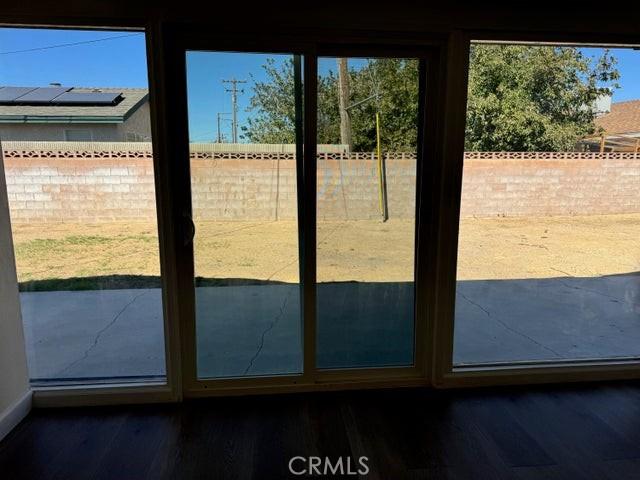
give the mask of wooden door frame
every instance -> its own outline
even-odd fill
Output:
[[[455,319],[456,278],[464,153],[464,142],[467,100],[467,89],[470,45],[474,41],[517,43],[539,43],[553,45],[599,46],[632,47],[640,44],[640,36],[601,34],[581,34],[493,31],[476,30],[454,32],[449,43],[445,105],[446,114],[444,121],[446,132],[443,142],[444,154],[438,190],[440,218],[437,225],[439,250],[435,276],[436,292],[434,306],[434,316],[436,323],[432,382],[435,387],[446,388],[526,384],[628,379],[640,378],[640,359],[604,359],[539,362],[508,362],[498,365],[484,365],[457,367],[453,365],[453,350]]]
[[[427,295],[415,294],[415,363],[410,367],[354,368],[323,370],[316,369],[315,347],[316,343],[316,211],[316,94],[317,60],[318,56],[377,56],[407,58],[420,58],[420,105],[423,110],[419,121],[418,176],[416,192],[416,223],[415,292],[427,292],[430,245],[427,236],[432,233],[429,224],[433,209],[432,198],[424,186],[430,180],[437,153],[436,129],[426,127],[437,124],[437,89],[441,87],[439,72],[443,43],[431,40],[421,45],[388,42],[383,39],[374,44],[352,40],[342,43],[309,42],[287,36],[278,36],[258,41],[248,40],[242,35],[218,35],[203,31],[177,28],[165,37],[165,53],[171,78],[166,81],[174,103],[181,103],[168,121],[167,129],[173,146],[169,149],[174,158],[188,158],[188,140],[186,102],[186,50],[282,53],[302,55],[304,59],[304,111],[309,112],[304,119],[304,155],[298,173],[302,166],[304,190],[298,197],[298,207],[303,216],[298,222],[302,243],[300,247],[304,342],[303,371],[300,375],[280,375],[265,377],[198,379],[196,370],[195,293],[193,281],[193,248],[191,244],[180,246],[179,238],[175,239],[179,281],[181,353],[183,396],[190,397],[232,394],[325,390],[330,389],[428,385],[430,344]],[[179,197],[177,210],[173,216],[177,223],[191,214],[190,175],[174,170],[172,196]]]
[[[416,355],[416,371],[388,368],[322,372],[322,378],[285,382],[265,378],[254,386],[241,382],[197,390],[185,389],[186,396],[199,396],[415,386],[455,387],[640,378],[640,363],[615,361],[491,368],[454,368],[452,364],[457,253],[463,160],[469,44],[473,40],[490,40],[627,46],[640,45],[640,36],[601,34],[571,34],[543,32],[471,31],[456,30],[433,34],[367,31],[290,31],[287,35],[235,31],[222,33],[215,38],[216,50],[275,51],[313,55],[323,53],[335,55],[375,48],[379,53],[414,49],[430,51],[430,61],[427,77],[424,135],[423,168],[419,174],[416,239],[416,313],[416,330],[423,327],[426,346],[423,359]],[[181,401],[186,383],[183,373],[184,343],[183,320],[193,313],[183,300],[184,287],[193,282],[193,272],[185,270],[181,228],[184,200],[180,192],[181,180],[173,177],[177,165],[189,152],[172,140],[173,134],[189,135],[178,120],[187,101],[176,97],[173,88],[180,83],[179,75],[168,56],[177,46],[175,35],[190,28],[193,49],[211,49],[213,42],[208,25],[182,26],[158,20],[132,21],[116,24],[107,20],[70,18],[61,25],[29,25],[29,18],[11,20],[30,27],[104,28],[145,30],[146,34],[156,194],[162,275],[167,381],[162,384],[122,384],[118,385],[34,388],[34,405],[39,406],[62,406],[167,401]],[[315,260],[315,243],[307,238],[308,246]],[[308,358],[304,360],[309,372],[314,367]]]

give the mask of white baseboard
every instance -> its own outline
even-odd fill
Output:
[[[4,412],[0,413],[0,441],[12,430],[16,427],[21,420],[25,418],[32,408],[32,391],[28,390],[25,394],[12,405],[7,408]]]

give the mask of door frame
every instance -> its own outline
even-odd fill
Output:
[[[189,396],[280,392],[287,391],[431,385],[443,388],[640,378],[640,362],[605,362],[479,369],[454,369],[450,357],[453,338],[458,225],[464,134],[468,49],[470,40],[534,41],[552,43],[609,44],[626,47],[640,44],[638,34],[581,33],[535,28],[527,30],[463,30],[463,25],[437,32],[378,31],[364,30],[359,26],[346,30],[324,28],[320,31],[289,28],[286,34],[252,30],[232,25],[216,24],[216,35],[206,33],[212,23],[178,25],[160,16],[132,18],[63,16],[47,18],[15,15],[3,18],[3,26],[59,28],[87,28],[144,31],[146,38],[155,182],[162,276],[167,382],[155,383],[34,387],[34,405],[39,407],[181,401],[184,386],[181,363],[183,355],[182,323],[185,315],[181,294],[185,280],[179,244],[181,240],[178,181],[172,176],[176,163],[184,160],[173,136],[183,128],[177,120],[182,105],[172,89],[179,72],[171,69],[170,54],[180,36],[189,29],[195,48],[211,48],[213,38],[219,50],[236,50],[243,45],[248,52],[264,49],[313,53],[320,47],[365,47],[371,45],[404,48],[423,48],[434,56],[428,76],[427,112],[434,128],[424,130],[428,136],[425,168],[434,176],[422,175],[433,189],[426,207],[420,213],[419,243],[421,266],[416,272],[424,300],[418,314],[424,321],[427,347],[421,375],[391,376],[392,368],[366,374],[365,378],[341,378],[332,371],[325,372],[328,381],[254,386],[241,385],[187,392]]]
[[[346,42],[300,41],[291,35],[257,39],[238,34],[210,33],[203,29],[186,29],[179,27],[168,27],[163,34],[165,73],[164,105],[169,105],[165,127],[170,179],[169,196],[174,199],[173,211],[176,276],[176,293],[181,342],[180,354],[182,393],[186,398],[217,395],[429,385],[430,381],[433,340],[433,323],[431,319],[435,249],[433,219],[437,209],[430,185],[441,160],[440,135],[441,96],[445,42],[439,38],[416,43],[415,39],[400,41],[396,38],[376,37],[375,43],[371,43],[371,35],[364,38],[351,37]],[[299,216],[298,220],[303,322],[303,372],[299,374],[234,378],[198,379],[195,320],[195,300],[193,244],[186,238],[191,215],[191,179],[189,169],[189,141],[187,103],[186,54],[189,50],[256,53],[284,53],[302,56],[304,77],[303,88],[304,115],[304,155],[297,162],[298,184],[304,186],[297,199]],[[322,56],[391,57],[420,59],[418,140],[416,189],[414,295],[414,366],[407,367],[354,368],[323,370],[316,369],[315,347],[316,343],[316,137],[317,110],[316,99],[317,59]],[[307,31],[300,38],[310,38]]]
[[[530,44],[535,43],[554,45],[561,45],[631,48],[640,44],[640,36],[566,33],[467,30],[452,33],[448,47],[447,86],[448,94],[445,99],[447,133],[443,143],[445,149],[439,195],[442,215],[437,228],[440,236],[435,289],[437,301],[434,314],[439,319],[435,340],[438,347],[434,349],[432,385],[438,388],[457,388],[568,382],[582,382],[633,379],[640,379],[640,358],[613,358],[565,360],[500,362],[475,365],[456,366],[453,361],[458,250],[462,184],[464,161],[464,145],[470,53],[471,44],[476,41]]]

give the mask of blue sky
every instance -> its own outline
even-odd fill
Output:
[[[238,95],[238,125],[244,124],[251,113],[247,111],[251,96],[251,86],[254,81],[264,81],[266,77],[263,66],[272,57],[278,66],[292,57],[288,55],[259,54],[217,52],[189,51],[186,57],[190,140],[196,142],[210,141],[217,139],[217,112],[228,114],[221,117],[221,129],[226,141],[231,141],[231,118],[232,106],[231,93],[224,91],[232,86],[221,81],[235,78],[239,80],[246,80],[247,84],[238,84],[238,89],[243,89],[244,93]],[[336,69],[336,60],[327,58],[319,60],[318,70],[322,75]],[[354,61],[349,65],[356,66],[364,61]]]
[[[41,29],[24,29],[0,28],[0,84],[20,86],[45,86],[52,82],[58,82],[68,86],[82,86],[147,87],[148,83],[144,34],[140,32],[88,31]],[[7,53],[17,51],[78,42],[104,39],[112,37],[124,37],[92,43],[20,53]]]
[[[245,91],[238,94],[238,119],[239,125],[244,124],[249,114],[247,109],[251,95],[251,85],[254,79],[258,81],[265,79],[263,66],[268,58],[273,58],[277,63],[281,63],[290,57],[286,55],[246,54],[196,51],[187,53],[186,59],[187,71],[187,83],[190,139],[195,142],[203,142],[215,140],[217,136],[217,113],[227,113],[221,121],[221,129],[226,141],[231,141],[231,116],[232,108],[231,93],[224,91],[232,86],[221,82],[227,80],[234,78],[247,81],[247,84],[238,84],[238,88]]]
[[[0,85],[27,86],[45,86],[52,82],[59,82],[66,86],[117,87],[147,87],[148,83],[144,34],[140,32],[38,29],[0,28]],[[239,120],[241,125],[249,115],[246,111],[251,94],[251,75],[259,81],[265,78],[262,66],[268,56],[283,62],[285,56],[204,52],[192,52],[187,55],[187,71],[190,135],[192,141],[203,142],[216,140],[216,113],[221,112],[231,112],[231,97],[221,79],[235,78],[249,80],[243,87],[245,92],[239,96]],[[618,67],[621,74],[620,87],[614,94],[614,102],[640,98],[640,52],[629,49],[616,49],[612,51],[618,59]],[[319,63],[320,72],[325,73],[330,69],[335,69],[335,61],[323,58]],[[222,126],[226,138],[230,139],[230,121],[225,121]],[[52,48],[47,47],[78,42],[91,42]],[[598,49],[584,49],[585,53],[597,53]]]

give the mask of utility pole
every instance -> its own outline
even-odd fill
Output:
[[[238,89],[237,85],[240,83],[247,83],[247,80],[239,80],[235,78],[235,77],[229,80],[222,80],[223,84],[224,83],[232,84],[230,88],[225,89],[225,91],[231,93],[232,101],[232,135],[233,143],[238,143],[237,120],[237,115],[238,107],[237,103],[238,97],[238,93],[244,93],[243,89]]]
[[[340,136],[341,144],[346,145],[350,152],[352,148],[351,122],[348,110],[349,98],[350,98],[349,77],[347,58],[337,58],[338,70],[338,92],[339,102],[340,124]]]
[[[228,115],[231,113],[225,112],[218,112],[217,115],[217,143],[222,143],[223,135],[222,137],[221,130],[221,120],[226,120],[222,118],[224,115]]]

